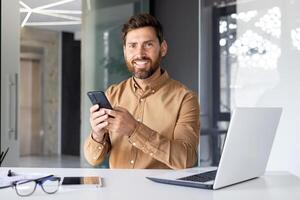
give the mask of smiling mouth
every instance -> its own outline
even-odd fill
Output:
[[[134,67],[139,68],[144,68],[151,62],[148,60],[137,60],[133,61],[133,63]]]

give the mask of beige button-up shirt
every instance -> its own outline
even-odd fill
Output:
[[[170,78],[165,70],[157,79],[146,86],[145,90],[141,89],[133,77],[130,78],[116,85],[113,85],[107,89],[106,94],[113,107],[120,106],[125,108],[140,122],[139,125],[129,137],[117,135],[112,133],[106,134],[102,143],[98,143],[92,139],[91,135],[86,139],[84,147],[84,153],[85,157],[90,164],[95,166],[101,164],[107,154],[109,154],[109,163],[111,168],[161,168],[159,169],[168,168],[177,169],[186,168],[194,166],[197,160],[197,149],[199,141],[199,131],[200,127],[199,116],[200,111],[197,96],[189,90],[181,83]]]

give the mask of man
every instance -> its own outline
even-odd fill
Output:
[[[134,76],[118,84],[110,86],[107,90],[106,94],[114,109],[113,110],[98,108],[97,104],[90,108],[90,122],[92,129],[90,136],[86,139],[84,149],[85,156],[88,162],[93,165],[99,165],[104,159],[107,154],[110,154],[109,159],[110,168],[166,168],[179,169],[193,167],[197,160],[197,148],[199,140],[199,107],[197,96],[180,83],[170,78],[165,70],[160,67],[162,58],[167,54],[167,43],[163,38],[163,34],[161,25],[155,18],[148,14],[140,14],[130,18],[128,22],[123,26],[122,33],[124,57],[129,70]]]

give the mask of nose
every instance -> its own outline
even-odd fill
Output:
[[[139,45],[137,48],[136,56],[140,58],[144,57],[145,55],[146,57],[146,52],[144,46],[143,45]]]

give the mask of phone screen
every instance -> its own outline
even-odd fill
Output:
[[[101,186],[101,178],[98,176],[88,176],[84,177],[64,177],[63,180],[62,185],[96,185]]]

